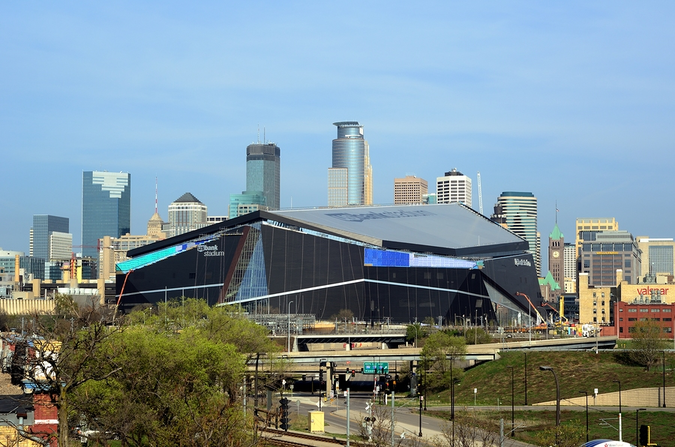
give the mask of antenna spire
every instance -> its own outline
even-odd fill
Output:
[[[157,180],[157,176],[156,179],[155,196],[155,214],[158,214],[158,193]]]

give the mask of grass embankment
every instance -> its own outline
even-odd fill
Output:
[[[585,389],[591,396],[596,387],[600,393],[617,392],[620,386],[613,381],[620,380],[622,391],[636,388],[657,387],[662,385],[662,366],[658,365],[649,371],[626,360],[624,354],[612,352],[569,352],[536,351],[527,353],[527,404],[549,401],[554,401],[556,397],[555,381],[552,372],[539,370],[539,366],[553,366],[559,381],[561,399],[584,396],[578,392]],[[500,360],[485,363],[466,371],[460,382],[455,387],[456,405],[474,405],[474,388],[477,388],[476,401],[478,405],[498,405],[497,398],[504,405],[511,405],[511,367],[513,367],[515,405],[525,405],[525,352],[503,352]],[[666,352],[666,386],[675,386],[673,371],[675,367],[675,354]],[[431,401],[449,402],[449,390],[428,396]]]
[[[586,390],[591,397],[595,388],[601,393],[618,391],[619,386],[615,381],[620,380],[622,391],[631,389],[663,386],[663,366],[658,365],[647,372],[644,367],[631,363],[624,354],[617,352],[561,352],[537,351],[527,353],[527,404],[549,401],[554,401],[556,397],[555,381],[552,372],[538,370],[541,365],[554,367],[559,381],[561,399],[565,399],[584,396],[579,390]],[[457,412],[465,411],[462,407],[474,405],[474,388],[477,388],[476,401],[477,405],[497,406],[499,401],[501,411],[484,412],[484,416],[497,423],[501,417],[505,420],[505,425],[510,431],[511,415],[511,367],[513,367],[515,406],[525,405],[525,352],[505,352],[500,360],[489,362],[466,371],[460,383],[455,386]],[[517,430],[517,439],[536,443],[538,432],[555,425],[555,411],[532,411],[516,411],[516,427],[527,427]],[[640,424],[651,425],[652,441],[664,445],[672,445],[675,434],[675,413],[642,411],[640,415]],[[610,412],[600,407],[592,407],[592,396],[589,400],[589,421],[590,439],[599,438],[618,439],[618,414],[614,411]],[[635,442],[636,411],[623,411],[623,439]],[[561,424],[572,423],[585,427],[585,411],[570,411],[563,406],[561,410]],[[674,386],[675,354],[666,352],[666,387]],[[429,396],[430,404],[447,404],[449,400],[449,390]],[[675,406],[675,402],[667,402],[668,406]],[[449,413],[441,412],[443,416],[449,417]],[[585,410],[585,405],[576,408]]]

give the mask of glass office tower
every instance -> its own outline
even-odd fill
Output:
[[[30,256],[49,260],[54,258],[50,252],[50,236],[54,233],[69,233],[69,219],[65,217],[61,217],[49,215],[34,215],[33,219],[31,252]]]
[[[347,178],[346,189],[346,203],[335,203],[335,197],[345,197],[337,191],[343,178],[339,175],[340,171],[329,171],[329,206],[342,206],[372,204],[372,169],[370,165],[368,153],[368,144],[363,135],[363,126],[355,121],[346,121],[333,123],[337,128],[337,139],[332,140],[332,168],[341,168],[346,169]]]
[[[130,195],[131,179],[129,173],[119,173],[95,171],[84,171],[83,175],[81,244],[83,257],[98,258],[98,241],[105,236],[109,236],[117,238],[130,232]]]
[[[280,207],[280,148],[274,143],[255,143],[247,146],[246,153],[246,192],[262,191],[265,200],[264,205],[271,210],[278,210]]]
[[[538,275],[541,275],[540,247],[537,226],[537,198],[530,192],[514,192],[503,192],[498,198],[495,208],[499,207],[502,213],[501,217],[509,230],[527,241],[529,245],[529,251],[533,256]]]

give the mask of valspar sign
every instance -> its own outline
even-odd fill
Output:
[[[204,256],[222,256],[224,255],[224,251],[219,250],[217,245],[197,245],[197,250],[202,253],[203,253]]]
[[[514,262],[515,266],[523,266],[530,267],[532,266],[531,262],[528,259],[524,259],[514,258]]]
[[[669,288],[664,288],[652,287],[646,286],[648,287],[637,287],[636,292],[640,295],[650,295],[653,293],[655,294],[660,292],[661,296],[669,294],[668,293]]]

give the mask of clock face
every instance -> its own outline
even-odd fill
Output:
[[[554,258],[558,258],[560,254],[558,251],[554,251],[552,254]]]

